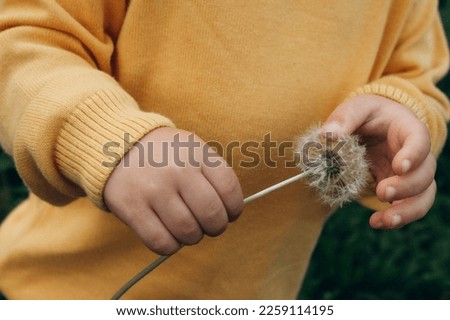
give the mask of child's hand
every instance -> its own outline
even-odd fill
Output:
[[[375,212],[370,219],[370,224],[373,228],[388,229],[401,227],[423,217],[431,207],[434,201],[436,190],[436,184],[434,180],[436,165],[436,160],[430,151],[430,138],[428,129],[408,108],[387,98],[373,95],[363,95],[349,99],[337,107],[327,120],[322,129],[323,132],[331,131],[337,133],[356,133],[360,135],[367,147],[371,170],[377,184],[376,189],[377,197],[382,201],[393,203],[387,210]]]
[[[104,194],[105,203],[111,211],[134,230],[147,247],[159,254],[166,255],[174,253],[183,245],[190,245],[198,243],[204,235],[216,236],[224,232],[229,222],[235,220],[243,209],[243,194],[235,173],[222,158],[206,147],[204,142],[192,133],[172,128],[160,128],[151,132],[140,140],[140,144],[133,147],[114,170],[105,187]]]

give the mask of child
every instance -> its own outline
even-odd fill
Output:
[[[394,229],[421,218],[432,205],[436,189],[434,181],[435,159],[445,140],[450,103],[434,84],[447,72],[449,57],[435,1],[367,1],[347,0],[325,5],[316,1],[247,1],[230,3],[221,1],[91,1],[47,0],[24,2],[5,0],[0,12],[0,135],[2,147],[13,156],[20,175],[31,191],[30,197],[11,213],[0,229],[0,289],[9,299],[107,299],[125,282],[160,254],[178,253],[123,297],[134,299],[295,299],[320,230],[332,210],[318,202],[316,193],[299,182],[248,205],[239,219],[231,225],[243,209],[243,198],[297,173],[297,169],[285,164],[293,149],[281,148],[311,126],[324,121],[323,132],[358,133],[367,145],[377,193],[360,200],[376,210],[369,222],[373,228]],[[213,141],[230,165],[205,146],[205,141]],[[249,169],[249,146],[258,156]]]

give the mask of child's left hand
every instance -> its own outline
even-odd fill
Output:
[[[367,147],[371,170],[376,182],[376,194],[380,201],[393,203],[387,210],[374,212],[369,221],[372,227],[378,229],[389,229],[398,228],[422,218],[428,211],[434,202],[436,191],[436,184],[434,178],[436,167],[436,160],[430,150],[430,135],[428,129],[415,115],[410,109],[392,100],[377,95],[361,95],[347,100],[336,108],[322,127],[322,132],[332,132],[338,135],[344,133],[358,133]]]

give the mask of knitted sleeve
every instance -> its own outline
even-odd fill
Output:
[[[0,13],[0,103],[0,141],[2,148],[13,156],[18,172],[30,190],[39,197],[55,205],[63,205],[78,197],[87,195],[97,206],[104,207],[102,195],[104,185],[115,165],[131,145],[152,129],[162,126],[173,126],[170,120],[158,114],[141,112],[137,104],[113,78],[111,64],[116,40],[126,11],[126,1],[118,0],[58,0],[22,1],[4,0]],[[105,145],[114,147],[105,152]],[[126,132],[128,143],[124,142]]]
[[[410,13],[405,22],[401,33],[398,38],[394,51],[390,53],[380,77],[357,89],[352,95],[367,94],[373,94],[387,97],[408,107],[428,126],[432,139],[432,149],[434,154],[438,154],[446,140],[446,123],[450,116],[450,106],[447,97],[436,87],[436,83],[447,73],[449,65],[449,56],[447,43],[437,8],[437,1],[417,1],[410,9]],[[389,32],[389,27],[385,32]]]
[[[411,7],[409,13],[404,22],[401,31],[396,40],[395,50],[387,56],[381,56],[378,60],[386,60],[384,67],[377,78],[355,90],[351,95],[374,94],[389,98],[410,108],[420,120],[426,124],[430,131],[433,154],[438,155],[444,145],[447,134],[446,124],[450,116],[450,107],[448,99],[435,85],[447,73],[449,65],[449,55],[447,43],[437,8],[437,1],[415,1]],[[362,203],[373,208],[380,208],[380,204],[374,196],[363,198]],[[389,27],[384,32],[389,33]]]

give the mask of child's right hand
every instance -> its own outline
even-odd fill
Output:
[[[147,247],[158,254],[167,255],[174,253],[183,245],[192,245],[198,243],[204,235],[217,236],[224,232],[228,223],[236,219],[243,209],[243,194],[237,178],[234,172],[221,157],[208,148],[202,140],[193,134],[182,130],[170,128],[159,128],[144,136],[137,145],[133,146],[114,170],[105,186],[104,193],[104,202],[113,213],[134,230]]]

